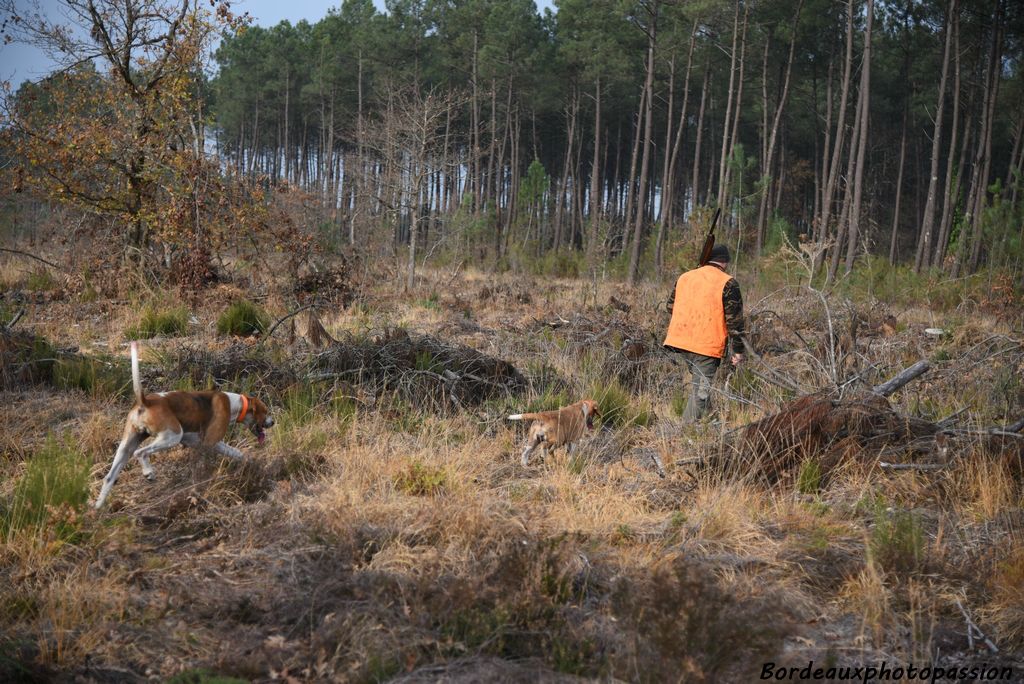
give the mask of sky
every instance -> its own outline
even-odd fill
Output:
[[[267,27],[272,26],[286,19],[293,24],[303,19],[313,23],[325,16],[329,8],[340,5],[340,0],[238,0],[232,3],[233,10],[239,13],[246,12],[253,16],[255,24]],[[0,44],[0,82],[7,81],[16,89],[24,80],[36,80],[48,74],[53,68],[53,62],[41,51],[30,46],[12,43],[6,45]],[[58,0],[15,0],[15,4],[23,11],[34,12],[36,7],[47,17],[59,17],[61,9]],[[545,8],[554,8],[551,0],[534,0],[541,12]],[[372,0],[379,11],[384,9],[384,0]]]

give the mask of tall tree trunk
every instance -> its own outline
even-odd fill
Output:
[[[952,35],[951,26],[953,14],[958,11],[958,0],[949,0],[945,17],[944,26],[945,39],[942,65],[932,142],[928,189],[914,268],[916,273],[929,266],[928,262],[931,253],[932,235],[934,226],[939,164],[946,91],[946,86]]]
[[[497,141],[497,102],[496,79],[492,78],[490,92],[491,107],[490,118],[490,133],[487,154],[487,168],[484,180],[483,201],[485,207],[489,206],[494,199],[493,193],[496,189],[495,174],[495,148]]]
[[[849,218],[853,195],[853,178],[855,173],[856,157],[855,151],[851,149],[846,160],[846,169],[844,180],[842,207],[836,223],[835,243],[832,247],[830,263],[826,279],[827,284],[835,278],[849,231]],[[858,105],[851,133],[851,147],[859,138],[861,119]]]
[[[857,163],[854,182],[854,193],[849,230],[845,268],[847,274],[852,270],[857,248],[857,242],[861,229],[861,223],[864,169],[866,165],[866,144],[869,125],[870,105],[871,38],[873,23],[873,10],[874,0],[866,0],[866,24],[861,72],[861,83],[859,97],[861,121],[857,153]]]
[[[999,55],[1001,51],[1000,26],[1002,11],[1002,0],[995,0],[995,20],[990,51],[986,66],[982,99],[980,128],[977,141],[964,219],[964,231],[958,238],[958,249],[952,268],[952,277],[958,277],[970,259],[974,249],[975,233],[980,241],[980,213],[987,190],[988,161],[991,138],[991,110],[994,106],[994,96],[998,91],[999,69]]]
[[[636,185],[634,181],[639,161],[643,130],[644,116],[647,94],[646,86],[641,90],[641,96],[637,112],[629,174],[625,181],[626,191],[625,213],[622,217],[622,250],[626,250],[630,224],[633,214],[636,197]]]
[[[671,155],[665,155],[665,165],[663,170],[662,193],[662,201],[658,234],[655,251],[655,262],[659,275],[663,264],[663,251],[665,235],[671,233],[674,224],[676,185],[674,178],[678,163],[678,158],[686,128],[686,120],[688,108],[690,78],[692,69],[692,59],[698,23],[696,19],[691,30],[687,56],[687,63],[684,81],[684,94],[674,141],[672,147]],[[666,150],[672,129],[670,124],[666,138]]]
[[[365,137],[363,107],[363,57],[361,49],[357,57],[357,125],[358,167],[354,183],[354,204],[349,222],[349,246],[355,246],[355,224],[361,210],[368,206],[367,198],[365,197],[367,185],[367,177],[370,171],[367,164],[365,145]]]
[[[696,127],[696,134],[693,165],[691,177],[691,203],[694,208],[701,202],[700,191],[700,177],[699,175],[704,124],[704,117],[706,109],[706,101],[709,87],[710,75],[710,60],[708,60],[705,67],[701,98]]]
[[[902,128],[897,182],[889,250],[889,265],[896,265],[897,239],[900,217],[904,170],[907,136],[907,124],[909,103],[905,101],[902,119]]]
[[[765,178],[770,178],[770,172],[772,168],[775,148],[781,119],[788,96],[798,26],[804,0],[799,0],[791,29],[791,38],[784,78],[784,82],[781,95],[774,114],[771,131],[764,154],[765,162],[763,166]],[[762,194],[758,220],[756,248],[755,254],[759,255],[762,249],[765,232],[765,224],[767,207],[770,190],[770,186],[766,183]],[[765,124],[767,122],[767,112],[768,108],[767,93],[765,88],[764,97]]]
[[[839,167],[845,140],[846,112],[853,58],[853,34],[854,30],[853,13],[853,0],[848,0],[846,44],[843,78],[840,94],[840,101],[836,116],[835,135],[831,154],[829,154],[830,167],[826,182],[825,192],[822,202],[822,212],[818,223],[823,241],[832,234],[830,224],[832,202],[833,204],[839,173]],[[840,249],[837,244],[834,249]]]
[[[645,85],[646,96],[643,152],[636,206],[636,215],[633,233],[633,241],[627,280],[627,284],[631,286],[635,284],[639,269],[639,261],[643,243],[643,225],[646,212],[646,194],[650,156],[653,143],[653,83],[655,68],[655,53],[659,7],[657,2],[652,2],[648,9],[650,20],[648,27],[648,40],[647,73]]]
[[[596,265],[598,236],[602,205],[599,181],[601,169],[600,163],[601,115],[601,79],[599,74],[595,80],[595,93],[594,100],[595,104],[594,125],[593,159],[591,168],[589,214],[589,234],[587,242],[587,265],[592,268]]]
[[[729,138],[727,162],[725,166],[724,178],[720,179],[720,187],[725,189],[723,197],[723,203],[728,197],[728,192],[731,181],[732,165],[728,163],[728,157],[732,156],[739,140],[739,125],[741,117],[744,85],[746,38],[748,26],[749,5],[745,3],[741,30],[738,79],[733,116]],[[742,243],[743,234],[742,221],[742,212],[736,212],[736,229],[737,241],[736,250],[738,258]],[[740,182],[742,193],[742,168]],[[726,127],[730,125],[726,119]]]
[[[563,228],[564,208],[567,200],[565,196],[569,186],[576,124],[579,108],[579,99],[574,87],[565,113],[568,121],[568,130],[565,153],[558,196],[556,200],[554,226],[554,241],[553,248],[557,251],[561,246],[563,234]]]
[[[956,157],[959,128],[961,81],[959,3],[952,19],[954,74],[953,101],[953,114],[951,128],[951,138],[948,150],[947,163],[943,189],[943,210],[938,237],[931,263],[932,267],[941,268],[957,203],[956,199],[960,192],[960,177],[962,173],[962,164],[957,173],[955,186],[953,179],[953,170]],[[970,127],[969,123],[964,132],[965,142],[968,137],[967,131]]]
[[[740,2],[737,0],[734,11],[734,20],[732,42],[730,53],[730,73],[726,104],[726,109],[722,133],[722,140],[719,164],[719,188],[716,203],[720,208],[723,204],[726,190],[725,185],[727,159],[729,152],[730,128],[731,113],[733,104],[733,95],[735,80],[737,55],[736,51],[739,31],[739,20]]]
[[[987,203],[989,179],[991,174],[992,146],[995,112],[1002,70],[1002,60],[1004,4],[1002,0],[996,0],[996,7],[993,46],[993,54],[990,71],[991,75],[987,83],[987,121],[985,127],[983,161],[973,219],[971,252],[968,266],[970,274],[976,272],[979,267],[984,228],[982,221],[984,209]]]
[[[828,236],[824,226],[820,224],[820,219],[823,213],[824,201],[830,169],[830,158],[833,103],[833,82],[834,62],[831,55],[828,66],[826,89],[826,110],[824,134],[824,142],[822,146],[820,169],[816,169],[816,178],[821,177],[817,189],[817,196],[815,200],[815,210],[813,214],[811,231],[810,235],[813,241],[822,241]]]
[[[473,51],[471,67],[472,100],[471,111],[471,142],[472,148],[471,161],[471,172],[467,180],[472,183],[472,188],[474,200],[474,211],[478,213],[482,210],[483,198],[483,175],[481,155],[480,130],[479,76],[478,65],[479,36],[474,28],[473,37]]]

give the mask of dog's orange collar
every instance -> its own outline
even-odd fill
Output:
[[[243,422],[243,420],[247,413],[249,405],[249,400],[246,395],[242,394],[240,397],[242,403],[242,407],[237,418],[237,422],[239,423]]]

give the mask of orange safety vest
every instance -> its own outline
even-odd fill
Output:
[[[677,279],[672,315],[663,345],[716,358],[723,357],[728,333],[726,327],[723,300],[724,286],[733,277],[715,266],[707,265],[684,273]]]

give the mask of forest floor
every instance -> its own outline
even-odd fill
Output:
[[[250,298],[277,320],[301,304],[292,285],[240,270],[190,304],[151,290],[118,300],[36,278],[13,257],[2,268],[1,322],[25,309],[13,332],[34,333],[77,361],[58,361],[43,380],[21,378],[8,355],[0,410],[0,680],[89,682],[174,681],[751,681],[780,668],[909,667],[974,668],[1024,681],[1024,479],[1020,469],[1021,439],[1007,436],[994,451],[987,430],[1024,417],[1024,343],[1019,306],[993,311],[968,298],[937,313],[925,302],[895,305],[878,296],[824,294],[789,279],[740,272],[756,357],[716,381],[715,418],[693,426],[681,422],[689,375],[672,357],[658,351],[669,281],[629,288],[617,281],[423,271],[414,292],[404,293],[394,273],[353,273],[349,291],[332,300],[326,290],[314,311],[331,339],[315,339],[306,311],[283,323],[266,343],[216,333],[216,322],[231,302]],[[24,505],[24,497],[78,480],[94,500],[131,405],[127,379],[128,340],[146,308],[186,307],[185,331],[143,340],[143,379],[148,392],[213,384],[263,397],[277,421],[262,448],[238,427],[227,438],[247,454],[240,462],[178,448],[155,456],[153,482],[130,462],[103,511],[92,511],[73,490],[61,505]],[[743,428],[801,395],[830,389],[837,400],[868,389],[922,358],[932,370],[888,398],[894,413],[950,428],[940,440],[885,446],[885,460],[936,467],[882,470],[882,452],[855,448],[825,471],[810,453],[795,469],[773,472],[745,459],[736,445]],[[603,405],[604,418],[573,455],[559,450],[522,467],[519,456],[526,428],[507,414],[564,405],[589,396]]]

